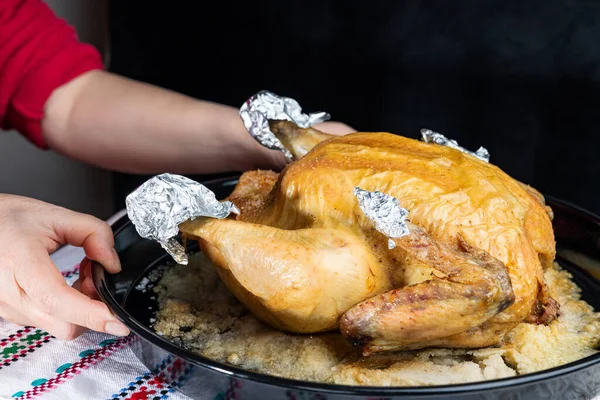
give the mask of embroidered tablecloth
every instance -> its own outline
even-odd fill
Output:
[[[137,338],[132,335],[122,338],[91,331],[72,341],[58,340],[39,328],[17,326],[0,318],[0,399],[35,399],[86,400],[90,399],[157,400],[191,400],[175,389],[185,379],[188,370],[176,360],[166,358],[151,370],[147,369],[133,353],[130,347]],[[82,249],[65,245],[51,256],[69,284],[75,283],[79,275],[79,262],[85,257]],[[213,400],[222,400],[248,398],[265,398],[259,394],[246,393],[242,396],[238,393],[236,379],[229,383]],[[288,392],[285,397],[291,400],[298,398],[323,399],[325,396]],[[125,214],[124,210],[107,220],[111,224]],[[599,396],[592,400],[600,400]]]

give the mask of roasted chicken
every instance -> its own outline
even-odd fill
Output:
[[[356,133],[341,137],[333,137],[309,128],[302,129],[288,121],[271,121],[271,129],[296,158],[279,174],[269,171],[254,171],[243,174],[229,199],[242,211],[237,217],[222,219],[199,218],[179,225],[186,238],[198,240],[207,256],[217,265],[220,276],[230,290],[260,319],[278,329],[299,333],[314,333],[337,329],[366,355],[376,352],[430,347],[475,348],[499,344],[505,334],[521,322],[548,323],[558,314],[558,304],[548,296],[543,271],[555,258],[555,248],[550,209],[545,205],[543,196],[534,189],[515,180],[495,166],[458,150],[386,133]],[[409,235],[393,239],[395,247],[388,248],[388,237],[376,230],[371,220],[362,211],[352,190],[357,187],[394,196],[409,213]]]

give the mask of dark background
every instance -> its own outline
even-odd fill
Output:
[[[519,180],[529,183],[544,193],[562,198],[600,214],[600,191],[596,185],[600,170],[599,152],[600,136],[600,2],[559,0],[499,1],[352,1],[176,2],[117,1],[110,2],[111,71],[199,98],[239,106],[250,96],[263,88],[298,100],[305,112],[328,111],[333,117],[363,131],[388,131],[417,139],[421,127],[439,131],[473,151],[483,144],[491,152],[491,161]],[[115,180],[118,210],[124,206],[124,197],[147,177],[133,177],[119,174]]]

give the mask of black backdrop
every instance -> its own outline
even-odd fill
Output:
[[[111,70],[129,77],[166,87],[195,97],[240,106],[246,98],[263,88],[297,99],[306,111],[324,110],[359,130],[386,131],[417,138],[423,126],[440,132],[473,150],[482,145],[490,149],[491,161],[516,178],[534,186],[546,194],[557,196],[600,214],[600,192],[598,188],[600,129],[600,1],[555,0],[419,1],[280,0],[244,2],[158,2],[117,0],[110,3]],[[116,174],[117,207],[124,207],[124,196],[145,178]]]

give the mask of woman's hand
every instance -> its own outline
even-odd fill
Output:
[[[318,123],[312,127],[322,132],[334,135],[342,136],[351,133],[356,132],[356,130],[345,124],[340,122],[334,121],[326,121],[328,122]]]
[[[121,268],[119,259],[114,249],[114,241],[111,229],[106,223],[94,217],[78,213],[39,201],[14,195],[0,195],[0,280],[2,287],[0,291],[0,316],[16,324],[36,326],[61,339],[73,339],[87,329],[122,336],[129,334],[128,328],[115,318],[104,303],[92,299],[68,285],[52,261],[49,254],[65,243],[84,248],[87,258],[97,261],[111,273],[119,272]]]

